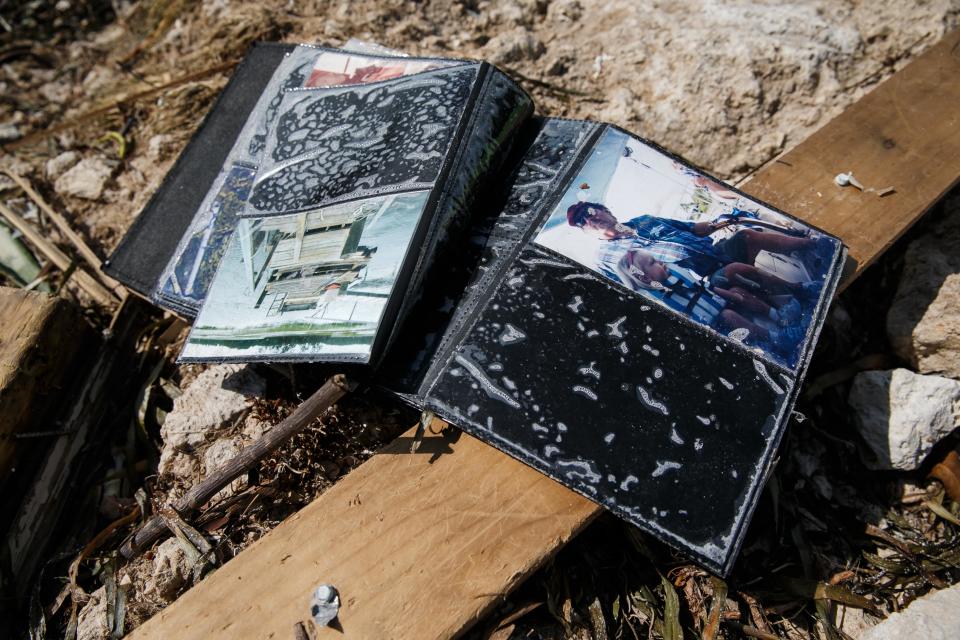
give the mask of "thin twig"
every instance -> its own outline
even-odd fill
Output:
[[[51,242],[36,230],[24,219],[4,204],[0,202],[0,213],[49,260],[57,266],[60,270],[65,272],[71,269],[72,260]],[[77,270],[75,278],[77,284],[100,304],[106,307],[110,307],[118,303],[119,299],[98,280],[83,270]]]
[[[124,293],[123,289],[119,283],[100,271],[102,262],[96,254],[72,228],[68,221],[48,204],[32,187],[29,181],[8,168],[0,168],[0,172],[4,173],[20,187],[23,191],[43,212],[47,214],[64,237],[72,243],[80,255],[93,269],[95,274],[118,298],[122,298]]]
[[[193,487],[171,506],[178,513],[185,519],[238,477],[252,468],[273,451],[310,425],[315,419],[346,394],[354,388],[355,384],[339,373],[329,379],[290,415],[255,442],[241,450],[221,469]],[[169,532],[161,516],[150,520],[133,536],[121,546],[121,554],[130,560]]]

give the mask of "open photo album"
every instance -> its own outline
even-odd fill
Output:
[[[612,125],[534,116],[531,98],[506,75],[487,63],[262,43],[251,50],[196,135],[107,265],[108,274],[194,323],[180,360],[194,362],[269,361],[357,363],[370,383],[386,388],[417,408],[430,411],[577,491],[720,573],[729,571],[771,465],[844,262],[842,242],[711,177],[668,151]]]

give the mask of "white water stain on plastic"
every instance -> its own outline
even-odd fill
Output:
[[[672,426],[670,436],[670,440],[676,444],[683,445],[685,441],[683,439],[676,430]]]
[[[579,477],[592,484],[596,483],[602,480],[602,476],[594,470],[592,466],[589,462],[581,460],[558,460],[556,464],[558,468],[569,469],[562,473],[569,479],[573,477]]]
[[[522,341],[527,337],[525,333],[515,326],[509,323],[505,323],[504,330],[499,337],[500,344],[505,346],[508,345],[515,344]]]
[[[566,305],[571,311],[578,314],[583,304],[583,300],[581,296],[575,295],[570,303]]]
[[[723,386],[729,390],[733,390],[735,385],[724,378],[723,377],[719,377],[718,379]]]
[[[474,363],[463,356],[458,354],[454,360],[463,367],[479,384],[485,391],[489,397],[502,402],[513,408],[520,408],[520,404],[507,393],[485,375],[483,371]]]
[[[652,477],[658,477],[671,470],[679,469],[683,466],[681,464],[673,461],[658,461],[656,463],[656,469],[651,474]]]
[[[666,416],[669,415],[668,407],[663,403],[651,397],[650,393],[643,387],[638,384],[636,388],[638,397],[646,406],[661,413]]]
[[[624,491],[630,491],[630,485],[639,481],[639,478],[633,475],[628,475],[619,485],[620,489]]]
[[[604,440],[607,444],[611,444],[615,438],[615,434],[611,432],[612,433],[609,433],[604,436]]]
[[[628,316],[622,316],[612,322],[605,324],[608,329],[608,336],[620,338],[624,337],[624,334],[621,329],[622,325],[626,320]]]
[[[660,355],[660,351],[647,344],[642,345],[643,350],[644,350],[648,352],[652,355],[656,357]]]
[[[600,373],[595,367],[595,361],[591,361],[588,366],[578,368],[578,373],[582,375],[586,375],[591,376],[598,380],[602,377]]]
[[[595,401],[599,398],[594,391],[589,388],[582,385],[575,385],[572,390],[576,393],[583,396]]]
[[[781,395],[784,393],[784,389],[777,384],[775,380],[771,377],[764,364],[758,360],[753,360],[754,366],[757,373],[777,395]]]

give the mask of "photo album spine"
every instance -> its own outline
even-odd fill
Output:
[[[294,49],[294,45],[275,43],[255,43],[233,73],[231,78],[164,180],[103,266],[103,271],[146,299],[154,299],[158,284],[170,258],[184,234],[188,231],[195,214],[217,178],[219,171],[264,89],[287,54]],[[186,317],[194,317],[196,306],[180,303],[173,306],[172,310]]]

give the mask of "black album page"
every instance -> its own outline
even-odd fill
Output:
[[[613,127],[554,120],[554,130],[587,132],[589,142],[558,176],[543,160],[543,147],[532,146],[505,210],[506,233],[489,244],[493,256],[475,283],[483,281],[425,384],[426,408],[564,484],[721,573],[729,571],[770,466],[840,272],[845,251],[838,240],[723,184],[656,146]],[[548,193],[530,192],[543,184]]]

